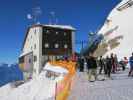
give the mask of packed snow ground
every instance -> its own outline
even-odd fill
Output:
[[[64,68],[63,68],[60,66],[55,66],[49,63],[46,63],[45,67],[43,69],[40,74],[35,77],[22,85],[21,85],[17,87],[12,87],[14,86],[10,83],[0,88],[0,100],[55,100],[55,93],[56,83],[64,78],[65,75],[68,74],[68,70]]]
[[[11,88],[10,84],[9,84],[5,86],[0,89],[0,99],[3,100],[52,100],[54,97],[54,91],[52,90],[55,90],[55,85],[53,81],[45,78],[44,73],[42,73],[38,78],[34,79],[29,82],[26,83],[22,85],[17,88]],[[52,97],[51,94],[53,94],[53,98],[50,97]]]
[[[17,88],[10,87],[12,86],[9,84],[6,85],[1,88],[0,89],[0,100],[53,100],[54,98],[54,94],[55,94],[53,90],[55,90],[55,82],[52,80],[45,78],[45,72],[43,72],[43,73],[34,79],[22,85]]]
[[[14,85],[8,84],[0,88],[0,100],[55,100],[55,93],[56,83],[64,78],[64,75],[68,73],[68,70],[64,68],[63,68],[60,66],[56,66],[52,65],[49,63],[47,63],[40,74],[35,77],[22,85],[19,85],[21,86],[15,88],[15,87],[12,86]]]
[[[109,79],[107,79],[104,81],[89,82],[87,79],[87,76],[85,72],[84,73],[78,72],[77,73],[75,81],[75,84],[71,92],[71,95],[70,95],[68,100],[132,100],[133,96],[133,78],[130,77],[129,79],[128,74],[128,70],[127,70],[123,72],[122,71],[118,72],[116,73],[118,74],[113,74],[112,76],[113,80]]]

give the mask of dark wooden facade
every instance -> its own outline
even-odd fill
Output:
[[[63,29],[50,27],[43,27],[42,42],[42,55],[67,55],[72,54],[72,30]]]

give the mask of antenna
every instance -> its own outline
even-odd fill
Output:
[[[51,13],[50,11],[50,15],[49,24],[57,24],[58,23],[58,19],[56,18],[55,13],[53,10]]]
[[[41,23],[39,22],[38,21],[38,20],[40,16],[42,13],[41,9],[38,5],[38,7],[32,8],[32,14],[34,23]]]
[[[56,23],[54,24],[58,24],[58,18],[56,18]]]

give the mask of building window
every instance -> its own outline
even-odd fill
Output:
[[[64,36],[68,35],[66,34],[68,33],[64,32]]]
[[[59,48],[59,44],[56,43],[55,46],[55,48]]]
[[[35,28],[34,33],[36,36],[36,30]]]
[[[29,59],[29,63],[31,63],[31,59]]]
[[[19,58],[19,63],[21,63],[19,64],[24,63],[24,56],[23,56]]]
[[[50,31],[48,30],[46,30],[47,35]]]
[[[32,51],[32,47],[31,45],[31,49]]]
[[[57,36],[59,32],[56,32],[56,34]]]
[[[34,62],[38,61],[37,60],[37,56],[34,56]]]
[[[34,49],[36,49],[36,44],[34,44]]]
[[[49,44],[47,43],[45,43],[45,48],[49,48]]]
[[[68,45],[66,44],[65,43],[64,48],[68,48]]]

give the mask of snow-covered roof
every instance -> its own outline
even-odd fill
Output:
[[[43,26],[49,27],[58,28],[71,30],[77,30],[75,28],[69,25],[45,25]]]
[[[67,74],[68,72],[68,70],[60,66],[56,66],[49,64],[51,63],[46,63],[46,66],[45,64],[44,70],[46,70],[58,73],[63,74]]]
[[[75,31],[77,29],[75,28],[70,25],[63,25],[51,24],[35,24],[31,26],[28,28],[39,27],[46,27],[57,28],[67,30]]]
[[[20,57],[24,56],[28,54],[32,53],[32,51],[26,51],[28,52],[23,52],[18,56]]]

